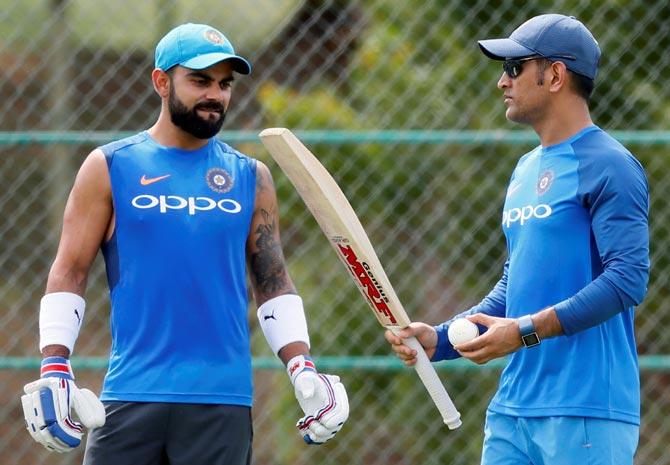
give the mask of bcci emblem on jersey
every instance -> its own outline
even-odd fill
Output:
[[[538,195],[542,195],[546,193],[552,185],[554,178],[554,172],[551,170],[547,170],[541,174],[539,178],[536,186],[536,190]]]
[[[229,192],[232,188],[234,184],[233,180],[229,173],[225,170],[221,168],[212,168],[207,172],[206,177],[206,181],[208,185],[214,192],[221,193],[225,193]]]

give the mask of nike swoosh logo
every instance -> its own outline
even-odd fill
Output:
[[[517,183],[512,186],[511,185],[508,191],[507,194],[508,197],[515,193],[521,186],[521,183]]]
[[[161,176],[152,178],[146,178],[146,175],[143,175],[140,180],[140,184],[146,186],[162,180],[172,176],[169,174]]]

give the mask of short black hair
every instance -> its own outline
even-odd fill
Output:
[[[586,76],[576,73],[572,71],[568,70],[571,77],[571,86],[574,91],[588,103],[589,103],[591,95],[593,91],[595,84],[594,80]]]

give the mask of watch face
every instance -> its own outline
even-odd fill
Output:
[[[523,336],[522,339],[523,342],[526,347],[531,347],[539,344],[540,342],[539,338],[536,333],[530,333],[530,334]]]

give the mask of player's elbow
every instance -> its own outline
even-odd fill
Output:
[[[644,299],[647,293],[648,287],[649,271],[649,267],[647,266],[645,267],[640,267],[637,273],[637,278],[631,287],[631,293],[630,297],[632,304],[636,306],[640,304]]]
[[[611,281],[618,283],[616,285],[619,296],[625,308],[639,305],[644,299],[646,295],[649,276],[649,263],[641,263],[619,268],[617,274],[617,278]]]

